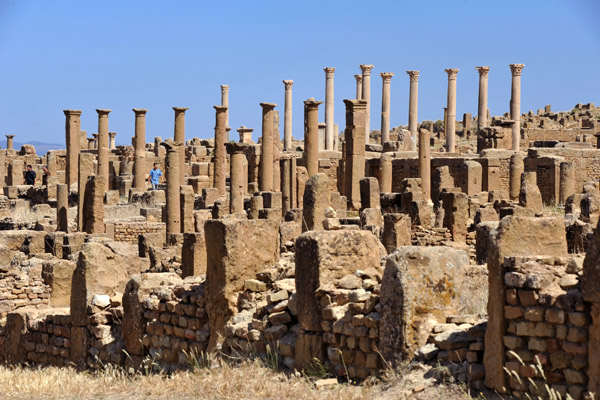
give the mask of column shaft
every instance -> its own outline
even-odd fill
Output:
[[[304,143],[305,145],[304,154],[309,178],[318,173],[318,107],[322,102],[311,99],[305,101],[305,130],[306,134]]]
[[[273,191],[273,144],[274,140],[273,135],[274,128],[273,117],[273,111],[276,106],[274,103],[260,103],[262,110],[262,130],[261,155],[259,169],[259,191]]]
[[[290,150],[292,147],[292,94],[293,80],[284,80],[283,82],[285,86],[285,94],[284,117],[284,150]]]
[[[360,66],[362,73],[362,95],[361,99],[366,101],[366,109],[365,113],[366,121],[365,119],[366,137],[366,143],[370,143],[370,87],[371,71],[374,65],[364,65],[364,64]]]
[[[519,151],[520,143],[520,109],[521,87],[521,75],[524,64],[510,64],[510,67],[512,75],[511,94],[510,109],[511,119],[513,120],[512,131],[512,150]]]
[[[213,173],[214,180],[213,185],[218,191],[220,197],[226,197],[226,165],[227,161],[225,143],[226,135],[227,111],[227,107],[223,106],[214,106],[216,113],[214,152],[214,175]]]
[[[66,182],[69,186],[76,182],[78,178],[78,158],[80,151],[80,122],[81,110],[63,110],[66,117],[66,122],[65,126],[67,154],[66,161]]]
[[[333,150],[334,136],[334,76],[335,68],[324,68],[326,75],[326,84],[325,107],[325,121],[326,125],[325,138],[325,150]]]
[[[165,161],[166,167],[166,212],[167,216],[166,221],[166,232],[168,237],[172,234],[180,233],[181,229],[180,216],[180,185],[179,179],[180,175],[179,171],[180,165],[180,152],[183,148],[182,142],[164,142],[160,144],[166,147],[166,157]]]
[[[409,102],[409,125],[408,127],[411,134],[411,150],[414,151],[416,150],[417,135],[418,115],[418,82],[420,71],[407,71],[410,77]]]
[[[175,112],[174,133],[174,141],[181,143],[181,149],[178,154],[180,158],[178,172],[180,176],[176,178],[180,186],[185,184],[185,119],[185,111],[189,109],[185,107],[172,107]]]
[[[421,186],[424,200],[431,200],[431,173],[430,150],[430,132],[425,129],[421,129],[419,133],[419,143],[418,147],[419,161],[419,176],[421,180]]]
[[[102,182],[105,186],[105,191],[109,191],[109,146],[108,123],[108,115],[111,110],[97,109],[98,117],[98,158],[97,175],[103,178]]]
[[[356,80],[356,99],[361,99],[362,97],[362,75],[356,74],[358,75],[354,75],[354,76]]]
[[[146,125],[145,120],[146,109],[133,109],[135,116],[135,125],[134,148],[134,176],[133,187],[140,190],[145,191],[146,189],[145,175],[147,166],[145,160],[146,155],[145,142]]]
[[[449,153],[454,153],[456,142],[455,136],[456,114],[456,79],[459,69],[446,69],[448,76],[447,108],[446,125],[445,129],[446,133],[446,151]]]
[[[381,145],[389,141],[390,117],[390,95],[391,79],[394,74],[392,73],[381,73],[380,75],[382,78],[382,99],[381,122]]]
[[[68,201],[69,189],[68,185],[64,184],[58,184],[57,187],[57,231],[68,232]]]

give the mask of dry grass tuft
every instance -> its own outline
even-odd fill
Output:
[[[110,369],[97,373],[79,373],[72,369],[51,367],[37,369],[16,367],[12,368],[0,366],[0,398],[23,399],[43,398],[58,399],[89,399],[93,398],[112,399],[156,399],[160,398],[179,399],[201,398],[206,399],[360,399],[377,397],[378,389],[347,385],[336,385],[317,389],[311,381],[303,377],[291,376],[267,368],[255,362],[245,361],[238,365],[223,363],[216,368],[179,372],[169,375],[160,374],[127,376],[121,369]]]

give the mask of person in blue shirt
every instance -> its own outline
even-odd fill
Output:
[[[152,185],[152,190],[157,190],[160,182],[161,178],[163,175],[162,171],[158,168],[158,164],[154,162],[153,167],[154,168],[150,171],[148,180],[149,180]]]

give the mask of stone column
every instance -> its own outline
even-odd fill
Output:
[[[244,212],[244,181],[245,177],[244,170],[245,158],[246,160],[245,152],[249,147],[251,145],[244,143],[227,143],[227,149],[230,156],[230,208],[229,212],[232,214]]]
[[[326,125],[325,138],[325,150],[333,150],[334,144],[334,76],[335,68],[331,67],[324,68],[326,76],[326,84],[325,107],[325,121]]]
[[[419,143],[418,147],[419,161],[419,176],[421,180],[421,188],[423,196],[423,200],[431,201],[431,171],[430,148],[430,132],[424,128],[419,131]]]
[[[479,87],[478,110],[478,118],[477,127],[478,131],[487,126],[487,115],[488,93],[488,84],[489,66],[480,66],[476,67],[479,73]]]
[[[514,201],[519,199],[519,195],[521,183],[521,176],[524,171],[524,165],[523,156],[520,154],[513,154],[510,159],[509,170],[509,193],[510,199]]]
[[[447,109],[446,125],[445,129],[446,135],[446,151],[449,153],[454,153],[456,142],[455,135],[456,113],[456,80],[459,69],[445,69],[448,75]]]
[[[381,193],[392,193],[392,176],[393,172],[392,159],[392,153],[382,153],[380,160],[380,174],[379,185]]]
[[[560,162],[560,177],[559,200],[559,204],[562,205],[566,204],[568,197],[575,193],[575,177],[573,163],[571,162]]]
[[[14,150],[14,146],[13,139],[15,135],[5,135],[7,139],[7,150],[11,150],[10,151]]]
[[[274,140],[273,135],[274,128],[273,119],[273,112],[277,104],[273,103],[260,103],[262,110],[262,130],[261,155],[259,169],[259,191],[273,191],[273,144]]]
[[[92,135],[94,139],[94,149],[98,149],[98,135],[97,133],[93,133]]]
[[[94,150],[96,147],[96,139],[94,138],[88,138],[88,145],[87,149],[90,150]]]
[[[417,134],[418,116],[418,82],[420,71],[412,70],[410,71],[406,71],[410,78],[409,101],[409,118],[408,129],[411,134],[411,150],[416,151]]]
[[[356,75],[354,75],[354,76],[356,80],[356,99],[361,99],[362,97],[362,87],[363,87],[362,83],[363,79],[362,75],[358,74]]]
[[[80,151],[80,119],[82,111],[80,110],[63,110],[66,117],[66,125],[65,125],[67,154],[66,159],[66,184],[70,186],[78,180],[78,158]]]
[[[304,152],[305,162],[309,178],[318,173],[318,106],[324,102],[314,100],[314,98],[310,98],[304,102],[305,106],[304,112],[305,122],[305,129]]]
[[[104,219],[105,215],[104,204],[104,198],[106,183],[104,182],[105,178],[103,176],[95,175],[90,175],[87,179],[85,190],[83,205],[83,231],[89,234],[105,233],[105,228]]]
[[[89,176],[94,175],[94,161],[95,157],[94,154],[88,153],[80,152],[78,156],[78,177],[76,181],[77,183],[79,196],[78,197],[77,226],[79,231],[84,231],[84,200],[87,181]]]
[[[227,107],[226,116],[226,138],[225,142],[228,143],[230,140],[230,131],[231,129],[229,125],[229,86],[227,85],[221,85],[221,106],[223,106]]]
[[[349,207],[355,210],[360,210],[360,190],[359,181],[364,177],[365,171],[366,115],[367,100],[350,100],[346,99],[344,102],[346,106],[346,125],[345,134],[346,142],[345,151],[346,149],[344,174],[346,195]]]
[[[145,117],[147,109],[132,109],[135,114],[134,155],[134,176],[133,187],[140,190],[145,191],[146,187],[145,175],[147,166],[146,163],[146,151],[145,146],[146,142],[145,137],[146,130]]]
[[[178,154],[180,158],[178,172],[181,175],[177,178],[180,186],[185,184],[185,119],[185,111],[190,108],[184,107],[172,107],[175,112],[174,135],[174,141],[181,143],[181,149]]]
[[[226,169],[227,161],[225,144],[226,136],[227,113],[228,109],[226,106],[214,106],[216,113],[214,151],[214,171],[213,176],[214,178],[213,185],[218,191],[220,197],[226,197]]]
[[[248,143],[248,144],[252,143],[252,135],[253,129],[249,128],[246,127],[242,125],[237,131],[239,134],[239,142],[242,143]]]
[[[96,175],[102,177],[101,181],[105,186],[105,191],[109,191],[109,152],[108,145],[109,147],[108,126],[108,114],[112,111],[107,109],[96,109],[98,116],[98,162]]]
[[[512,78],[510,108],[510,114],[513,121],[512,130],[512,151],[519,151],[520,143],[520,122],[521,114],[520,109],[521,87],[521,74],[525,64],[510,64],[509,66],[511,70]]]
[[[390,95],[391,79],[394,75],[394,73],[380,73],[382,80],[382,100],[381,123],[381,145],[389,141],[390,117]]]
[[[167,237],[172,234],[180,233],[181,228],[180,217],[180,174],[179,170],[180,166],[180,154],[184,145],[180,142],[164,142],[160,144],[166,148],[166,160],[165,158],[166,170],[166,229]]]
[[[68,232],[68,204],[69,188],[67,184],[58,184],[57,187],[57,231]]]
[[[113,150],[116,149],[115,136],[116,138],[116,132],[109,132],[109,150]]]
[[[281,177],[282,207],[282,211],[283,215],[292,208],[291,181],[291,159],[287,158],[285,159],[280,159]]]
[[[370,87],[371,71],[374,66],[372,65],[364,65],[364,64],[360,66],[362,73],[362,95],[361,99],[366,101],[366,118],[365,122],[366,134],[366,143],[370,143]]]
[[[283,80],[285,88],[285,94],[284,117],[284,150],[290,150],[292,147],[292,94],[293,80]]]

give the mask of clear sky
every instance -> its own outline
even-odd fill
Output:
[[[335,120],[341,131],[345,127],[343,99],[355,98],[355,78],[361,64],[373,64],[371,118],[371,129],[380,127],[381,72],[396,72],[391,84],[391,126],[407,124],[409,78],[405,70],[420,70],[419,91],[419,120],[443,118],[448,78],[443,68],[460,68],[457,84],[457,119],[465,112],[477,113],[478,65],[489,65],[489,107],[493,116],[509,111],[510,81],[509,63],[524,63],[521,106],[523,112],[552,104],[553,110],[567,110],[579,102],[600,104],[600,0],[493,0],[289,1],[52,1],[0,0],[0,135],[15,134],[18,142],[35,141],[64,144],[64,109],[82,109],[82,127],[90,135],[98,130],[96,108],[110,108],[109,129],[117,132],[117,144],[130,144],[134,129],[134,108],[147,108],[147,142],[156,136],[173,137],[173,105],[190,107],[186,115],[186,138],[208,138],[214,135],[215,112],[212,106],[220,103],[220,84],[230,84],[230,126],[236,130],[241,124],[255,129],[254,141],[261,132],[261,102],[278,102],[283,136],[284,79],[293,79],[293,136],[302,138],[303,101],[310,97],[325,100],[325,67],[335,67]],[[324,120],[324,105],[320,106],[319,119]]]

